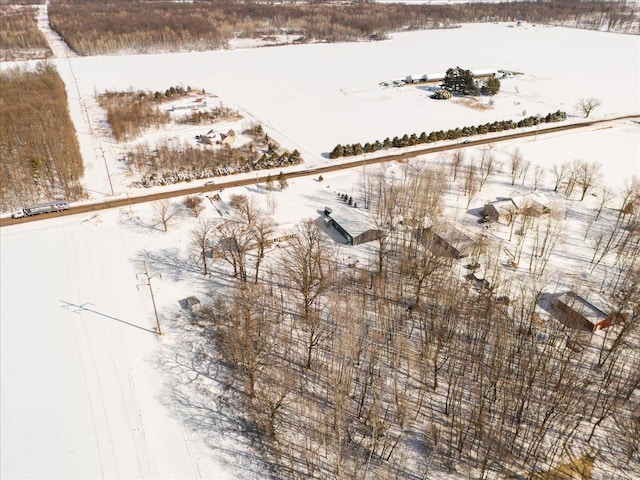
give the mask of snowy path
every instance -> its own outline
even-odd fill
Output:
[[[69,110],[77,132],[78,140],[84,164],[84,179],[83,183],[88,194],[93,198],[103,198],[114,194],[111,176],[113,172],[109,170],[107,156],[111,154],[117,156],[118,152],[113,148],[114,152],[109,151],[94,134],[94,129],[99,125],[99,120],[95,118],[93,112],[97,111],[102,114],[93,96],[81,93],[78,82],[78,78],[74,69],[74,62],[80,59],[70,48],[58,34],[49,27],[48,3],[38,7],[37,25],[47,41],[54,57],[60,60],[56,63],[60,75],[65,84],[69,102]],[[117,163],[111,168],[117,167]]]
[[[48,0],[47,3],[39,6],[39,10],[37,18],[37,25],[39,29],[43,34],[55,58],[60,58],[75,57],[77,56],[62,39],[57,33],[50,28],[48,12]]]

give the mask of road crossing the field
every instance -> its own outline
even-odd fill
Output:
[[[369,158],[361,158],[345,161],[341,159],[332,164],[319,167],[301,168],[297,170],[282,173],[288,179],[319,175],[338,171],[381,163],[401,161],[418,156],[514,140],[535,136],[544,136],[571,130],[588,128],[617,121],[635,119],[640,121],[640,115],[627,115],[608,119],[583,121],[575,123],[557,125],[523,132],[509,133],[501,135],[474,139],[466,138],[454,143],[450,143],[413,150],[405,150],[397,153]],[[59,216],[64,216],[130,206],[134,204],[151,202],[176,197],[218,191],[228,188],[264,183],[273,172],[265,171],[262,175],[258,174],[254,177],[227,180],[222,177],[216,177],[213,184],[169,190],[148,194],[137,195],[130,193],[123,197],[118,197],[86,204],[73,206],[68,210],[62,212],[15,219],[9,217],[0,219],[0,227]]]

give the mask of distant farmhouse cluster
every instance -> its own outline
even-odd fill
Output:
[[[429,83],[440,83],[445,80],[446,74],[444,73],[427,73],[423,74],[412,74],[405,77],[404,83],[408,84]],[[504,71],[495,69],[480,69],[471,71],[475,79],[485,79],[499,76],[504,74]]]
[[[500,79],[523,74],[522,72],[500,69],[481,69],[471,70],[458,67],[447,69],[446,73],[432,73],[412,74],[407,76],[401,81],[392,82],[393,86],[424,84],[435,93],[430,98],[440,100],[446,100],[455,95],[473,96],[482,95],[494,96],[500,91]],[[389,87],[388,83],[382,84]]]
[[[229,145],[233,144],[236,138],[236,134],[232,129],[225,133],[221,132],[211,129],[205,134],[196,135],[196,140],[203,144],[210,145]]]

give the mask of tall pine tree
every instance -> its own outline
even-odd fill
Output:
[[[463,95],[478,95],[478,88],[475,82],[473,74],[470,70],[461,69],[460,67],[449,68],[446,72],[442,86],[453,93]]]

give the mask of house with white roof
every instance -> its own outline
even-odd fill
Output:
[[[502,223],[509,226],[517,214],[536,217],[549,213],[548,200],[543,194],[534,192],[527,194],[514,194],[509,197],[496,200],[485,205],[483,214],[489,221]]]

